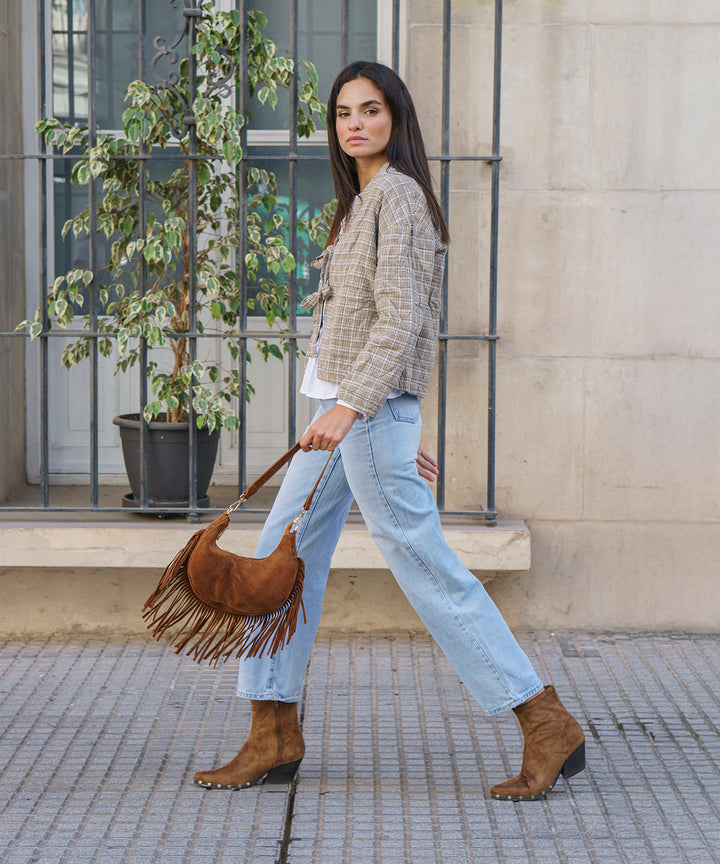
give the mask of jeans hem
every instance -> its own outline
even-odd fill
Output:
[[[522,704],[527,701],[543,689],[544,685],[540,682],[532,688],[528,690],[521,696],[515,699],[511,700],[503,706],[493,709],[487,710],[486,713],[489,717],[512,709]]]
[[[255,701],[274,701],[290,703],[299,702],[301,697],[300,695],[286,697],[274,692],[265,691],[259,694],[248,692],[250,691],[237,690],[236,694],[238,698],[243,698]]]

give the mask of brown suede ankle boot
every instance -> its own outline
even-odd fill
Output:
[[[304,742],[297,715],[297,703],[253,700],[251,729],[245,744],[231,762],[218,768],[194,774],[194,783],[208,789],[238,790],[265,783],[288,783],[293,779],[305,752]]]
[[[519,775],[491,788],[491,796],[497,799],[517,801],[543,799],[547,791],[551,790],[560,774],[568,778],[585,769],[584,735],[580,726],[561,703],[553,686],[547,686],[539,694],[513,709],[519,721],[524,737],[524,751],[521,771]]]

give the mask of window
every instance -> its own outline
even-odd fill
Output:
[[[138,44],[141,25],[138,0],[96,0],[96,12],[94,77],[98,109],[96,120],[98,129],[121,129],[125,87],[144,71],[144,79],[152,82],[169,74],[172,69],[161,49],[171,46],[181,56],[187,56],[187,40],[181,37],[185,26],[182,9],[165,0],[145,4],[143,71],[140,67]],[[88,120],[88,0],[52,0],[52,95],[53,117],[85,125]],[[325,98],[342,63],[342,4],[336,0],[305,0],[298,4],[298,58],[311,60],[319,72],[321,97]],[[282,161],[288,150],[289,96],[282,90],[275,110],[254,98],[251,102],[252,126],[249,132],[247,154],[252,163],[275,173],[279,185],[281,205],[290,207],[287,162]],[[86,205],[84,190],[74,189],[70,180],[73,164],[72,160],[57,160],[54,166],[54,272],[63,273],[74,266],[86,266],[88,240],[61,239],[59,228]],[[317,215],[334,194],[326,156],[326,133],[318,131],[311,142],[298,141],[301,153],[311,159],[300,161],[297,178],[297,219],[305,219]],[[357,59],[377,59],[378,25],[376,6],[363,0],[352,0],[348,6],[348,62]],[[274,41],[280,53],[291,54],[289,6],[286,0],[266,0],[257,4],[267,16],[266,36]],[[306,241],[298,250],[298,300],[315,289],[317,274],[309,265],[320,250]],[[98,237],[98,262],[107,256],[107,241]],[[158,157],[153,169],[170,171],[170,164]],[[298,315],[307,314],[298,307]]]
[[[94,46],[90,44],[88,0],[48,0],[51,56],[52,115],[84,126],[88,121],[90,85],[96,89],[96,129],[121,130],[125,87],[138,76],[152,83],[169,77],[188,50],[182,1],[95,0]],[[378,13],[376,5],[365,0],[304,0],[298,3],[297,40],[298,58],[311,60],[319,72],[321,93],[325,99],[343,59],[376,59],[378,52]],[[284,393],[292,380],[285,363],[251,363],[250,377],[257,390],[246,421],[245,442],[225,432],[214,480],[231,482],[237,478],[238,450],[245,446],[248,473],[267,462],[267,453],[280,451],[293,428],[309,418],[310,404]],[[63,340],[50,339],[48,410],[50,416],[49,469],[54,481],[82,481],[88,469],[87,393],[90,386],[87,364],[65,371],[59,361]],[[87,205],[87,189],[72,187],[73,158],[52,161],[53,181],[48,203],[48,281],[74,267],[88,267],[89,238],[61,237],[61,226]],[[282,207],[292,207],[289,162],[289,99],[282,90],[276,111],[251,100],[252,125],[248,135],[247,160],[276,174]],[[138,395],[137,375],[112,376],[114,361],[99,359],[98,465],[103,481],[123,482],[124,472],[112,416],[137,408]],[[316,215],[334,195],[328,163],[325,132],[317,131],[310,142],[300,138],[293,185],[297,219]],[[298,302],[317,287],[318,272],[309,265],[321,250],[303,236],[298,240],[296,280],[298,334],[309,333],[309,317]],[[275,42],[279,52],[290,54],[290,5],[284,0],[262,0],[258,4],[269,20],[264,34]],[[178,166],[156,154],[148,163],[149,175],[168,172]],[[110,241],[100,234],[94,239],[98,266],[107,260]],[[248,328],[265,329],[261,313],[250,313]],[[38,446],[35,422],[29,423],[29,452]],[[37,480],[39,459],[30,456],[29,476]],[[233,0],[217,0],[219,8],[234,8]],[[87,307],[79,301],[76,312],[87,312]],[[347,26],[347,38],[343,44],[343,23]],[[95,62],[90,70],[91,47]]]
[[[87,260],[87,247],[58,238],[62,223],[86,205],[85,191],[77,192],[69,182],[73,155],[37,155],[32,128],[41,114],[57,115],[81,124],[86,121],[92,93],[96,95],[95,128],[119,129],[125,86],[140,74],[150,82],[169,76],[176,61],[170,52],[187,52],[185,11],[198,6],[196,0],[31,0],[23,5],[23,133],[27,151],[0,158],[25,158],[25,279],[27,287],[27,311],[31,317],[53,276]],[[29,345],[25,370],[27,410],[27,478],[40,486],[37,508],[91,510],[98,508],[98,482],[127,485],[112,415],[138,409],[138,375],[112,378],[113,363],[100,358],[93,380],[87,366],[64,370],[60,361],[62,331],[54,330]],[[488,332],[448,333],[448,296],[444,299],[439,338],[437,450],[441,462],[445,454],[449,348],[457,340],[470,340],[487,348],[487,508],[470,511],[494,520],[495,379],[497,327],[497,259],[500,161],[499,128],[502,0],[495,2],[493,91],[492,152],[484,155],[452,153],[449,117],[451,88],[451,0],[442,0],[442,27],[436,30],[443,57],[436,71],[443,77],[430,160],[440,164],[440,194],[447,207],[451,199],[450,168],[453,163],[486,163],[490,186]],[[337,69],[351,59],[373,57],[402,70],[406,36],[413,34],[403,23],[416,11],[406,0],[259,0],[271,18],[267,32],[284,52],[290,44],[289,10],[297,9],[297,53],[314,61],[325,93]],[[268,366],[258,362],[249,371],[264,401],[256,399],[242,422],[242,437],[225,436],[215,480],[244,486],[242,477],[264,467],[293,438],[307,408],[296,396],[297,370],[291,364]],[[314,212],[332,196],[323,133],[297,143],[297,152],[290,155],[287,108],[282,101],[276,114],[255,103],[256,122],[248,138],[246,157],[274,169],[289,208],[295,199],[299,218]],[[312,289],[317,273],[308,266],[315,250],[299,248],[298,295]],[[72,482],[88,486],[91,498],[67,503],[58,485]],[[149,171],[168,171],[167,154],[151,154]],[[293,335],[301,346],[310,321],[298,314]],[[244,8],[251,0],[215,0],[219,8]],[[436,493],[441,512],[460,512],[446,509],[442,477]],[[249,320],[246,330],[251,340],[256,322]],[[101,261],[103,241],[93,237]],[[107,509],[121,509],[106,498]],[[17,338],[11,331],[0,337]]]

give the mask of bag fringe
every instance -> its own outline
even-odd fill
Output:
[[[186,654],[199,663],[208,660],[211,666],[228,659],[236,652],[236,657],[261,657],[268,648],[270,656],[288,644],[296,629],[299,609],[302,608],[304,622],[306,617],[302,596],[304,577],[304,566],[302,559],[298,559],[298,570],[292,590],[281,607],[268,615],[242,615],[218,611],[197,598],[191,587],[188,574],[188,561],[205,528],[194,534],[165,570],[157,588],[143,606],[143,617],[156,640],[160,639],[166,630],[179,625],[181,630],[170,639],[178,654],[186,648]]]

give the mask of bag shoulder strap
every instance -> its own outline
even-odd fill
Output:
[[[280,468],[287,464],[300,449],[299,443],[296,443],[251,484],[243,492],[240,498],[229,507],[225,512],[228,515],[236,510],[272,478]],[[312,490],[306,500],[301,513],[297,518],[301,520],[309,508],[320,481],[333,455],[332,450]]]
[[[285,464],[289,462],[292,458],[300,449],[299,443],[297,443],[274,463],[250,485],[245,489],[241,495],[241,500],[247,500],[252,496],[274,476]]]
[[[309,510],[312,500],[322,478],[333,456],[333,451],[330,451],[328,458],[312,490],[308,496],[302,508],[302,516]]]

